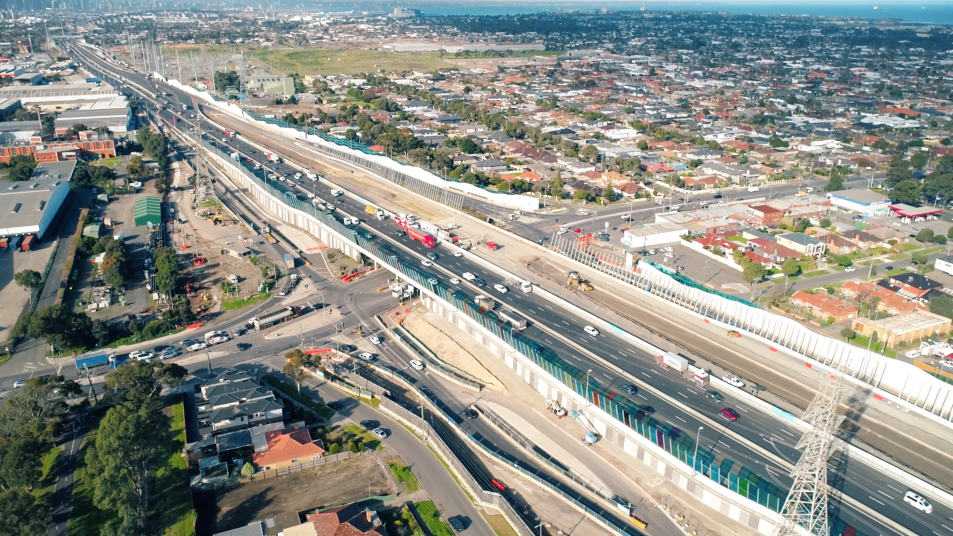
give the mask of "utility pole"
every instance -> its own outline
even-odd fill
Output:
[[[176,64],[178,72],[178,78],[181,84],[182,79],[181,64],[180,63],[178,50],[176,50]]]

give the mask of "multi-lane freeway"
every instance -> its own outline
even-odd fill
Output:
[[[646,355],[612,334],[588,335],[582,321],[534,294],[524,294],[514,289],[504,294],[493,290],[493,285],[502,281],[501,276],[466,257],[456,257],[438,246],[439,259],[425,270],[445,283],[467,271],[487,280],[488,287],[477,288],[464,281],[456,285],[467,294],[489,294],[506,307],[531,320],[524,333],[558,354],[565,361],[581,370],[590,370],[591,381],[616,392],[621,385],[635,385],[639,392],[631,398],[638,404],[655,408],[654,418],[667,422],[694,436],[702,426],[699,447],[712,453],[716,460],[727,458],[754,471],[784,489],[790,485],[789,468],[801,455],[794,447],[799,435],[796,429],[750,408],[726,393],[724,403],[718,403],[707,397],[705,391],[690,384],[678,376],[655,366],[655,356]],[[834,468],[834,480],[845,499],[836,513],[840,520],[867,534],[903,534],[890,523],[883,523],[870,512],[877,512],[906,530],[907,534],[948,534],[953,518],[953,510],[935,500],[933,514],[924,514],[903,503],[904,484],[861,463],[851,462]],[[375,242],[389,244],[400,256],[402,262],[421,263],[429,252],[420,244],[394,234],[396,227],[390,222],[371,219],[360,225],[376,236]],[[304,195],[311,191],[326,201],[333,199],[325,182],[301,184],[287,181],[276,185]],[[260,150],[236,138],[227,145],[243,155],[243,163],[249,158],[262,161]],[[364,205],[347,196],[337,198],[339,212],[356,216],[363,213]],[[163,91],[172,93],[170,101],[194,104],[189,96],[163,85]],[[720,412],[723,407],[732,407],[741,414],[736,422],[721,419]],[[127,71],[122,76],[134,79],[139,87],[155,87],[146,77]],[[298,169],[283,162],[275,173],[291,178]],[[116,72],[115,66],[87,56],[86,60],[102,70]],[[202,129],[214,131],[214,125],[203,122]],[[280,155],[282,148],[268,147]],[[373,200],[373,194],[364,191],[364,196]],[[857,509],[854,501],[864,506]]]

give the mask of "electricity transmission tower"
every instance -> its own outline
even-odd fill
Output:
[[[203,141],[200,117],[197,116],[196,120],[192,124],[194,128],[193,134],[195,143],[195,180],[194,185],[195,193],[193,198],[198,211],[202,206],[206,201],[215,199],[207,158],[203,150],[200,146]]]
[[[827,465],[839,419],[836,410],[844,389],[842,382],[842,370],[824,373],[817,393],[802,418],[812,426],[811,431],[804,434],[796,446],[804,452],[791,474],[794,481],[782,511],[782,518],[775,531],[775,536],[801,536],[808,534],[815,536],[830,536],[830,528],[828,516],[829,489]]]

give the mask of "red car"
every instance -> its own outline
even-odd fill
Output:
[[[193,262],[193,266],[199,266],[203,265],[207,263],[207,259],[203,257],[197,257]]]
[[[738,413],[734,410],[730,408],[725,408],[721,410],[721,415],[727,418],[732,421],[736,421],[739,417]]]

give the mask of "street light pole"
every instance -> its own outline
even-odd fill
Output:
[[[207,346],[205,349],[207,359],[208,369],[211,376],[212,373],[212,368],[210,360],[210,356],[209,351]]]
[[[697,461],[698,444],[700,443],[701,435],[701,431],[703,430],[703,426],[699,426],[697,434],[696,442],[693,459],[693,471],[692,476],[694,476],[697,472],[696,468],[698,464]]]
[[[592,369],[588,369],[587,373],[586,382],[586,390],[585,394],[587,406],[590,405],[589,386],[590,375],[592,371]]]

